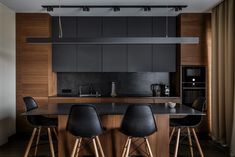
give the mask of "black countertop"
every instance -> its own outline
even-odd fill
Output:
[[[85,103],[76,104],[72,103],[60,103],[58,104],[51,104],[47,106],[40,108],[27,112],[26,112],[21,115],[68,115],[71,107],[73,105],[80,105]],[[177,104],[175,108],[174,109],[170,109],[167,105],[163,104],[151,104],[153,113],[155,114],[159,114],[178,115],[203,115],[205,114],[192,108],[188,107],[184,105]],[[97,104],[91,104],[95,106],[99,115],[123,115],[125,112],[129,104],[117,103],[101,103]]]

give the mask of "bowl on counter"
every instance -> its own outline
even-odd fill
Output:
[[[174,109],[176,105],[176,103],[172,102],[168,102],[167,104],[169,108]]]

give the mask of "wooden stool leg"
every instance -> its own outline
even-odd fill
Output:
[[[99,157],[98,151],[95,139],[94,137],[92,140],[93,141],[93,145],[95,150],[96,157]]]
[[[55,127],[54,129],[53,127],[53,131],[58,141],[58,134]]]
[[[38,145],[39,143],[41,130],[41,127],[38,128],[38,133],[37,137],[35,150],[34,155],[35,156],[37,156]]]
[[[177,138],[175,150],[174,157],[177,157],[178,153],[179,144],[180,136],[181,129],[179,127],[178,129]]]
[[[95,137],[95,138],[97,142],[99,150],[100,150],[101,154],[102,157],[105,157],[101,144],[98,136]]]
[[[51,129],[49,128],[47,128],[48,132],[49,144],[50,144],[51,156],[54,157],[55,157],[53,143],[51,133]]]
[[[132,139],[130,138],[128,142],[128,145],[125,157],[128,157],[129,155],[130,148]]]
[[[197,146],[199,150],[200,154],[201,157],[204,157],[204,155],[201,148],[200,144],[195,131],[193,127],[192,130],[194,137],[196,141]]]
[[[122,157],[125,157],[126,152],[129,142],[130,137],[128,137],[124,146],[123,150]]]
[[[150,157],[154,157],[153,156],[149,142],[147,138],[145,138],[145,141],[147,145],[148,151],[150,155]]]
[[[76,153],[76,157],[78,157],[81,145],[82,139],[83,138],[79,138],[77,147],[76,150],[77,148]]]
[[[175,131],[175,127],[174,126],[170,135],[169,142],[170,143]]]
[[[37,128],[34,128],[30,139],[25,152],[24,157],[28,157],[29,152],[32,144],[33,142],[33,140],[35,136],[35,134],[37,130]]]
[[[189,127],[187,127],[188,134],[189,144],[190,149],[191,157],[195,157],[194,156],[193,150],[192,143],[191,135]]]
[[[72,157],[76,156],[75,155],[76,150],[78,143],[78,139],[76,139],[73,149],[71,156]]]

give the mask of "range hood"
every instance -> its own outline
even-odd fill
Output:
[[[78,44],[76,45],[83,44],[90,44],[88,45],[97,44],[102,44],[106,45],[113,44],[198,44],[199,42],[199,37],[103,37],[99,38],[61,38],[53,40],[52,38],[27,38],[26,41],[27,43],[32,44]]]

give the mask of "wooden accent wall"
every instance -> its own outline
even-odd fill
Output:
[[[181,61],[181,65],[207,65],[208,51],[208,44],[207,39],[208,35],[207,31],[210,26],[210,20],[211,14],[209,13],[187,13],[179,15],[179,32],[179,36],[186,37],[199,37],[199,44],[180,44]]]
[[[25,96],[32,96],[38,101],[40,106],[46,104],[48,101],[48,96],[54,95],[56,92],[56,77],[52,70],[52,46],[49,44],[42,45],[42,44],[26,44],[26,38],[31,37],[51,37],[51,18],[49,14],[33,13],[34,14],[18,13],[16,15],[16,98],[17,102],[16,106],[17,132],[25,131],[28,125],[24,117],[20,115],[24,110],[24,106],[22,98]]]

